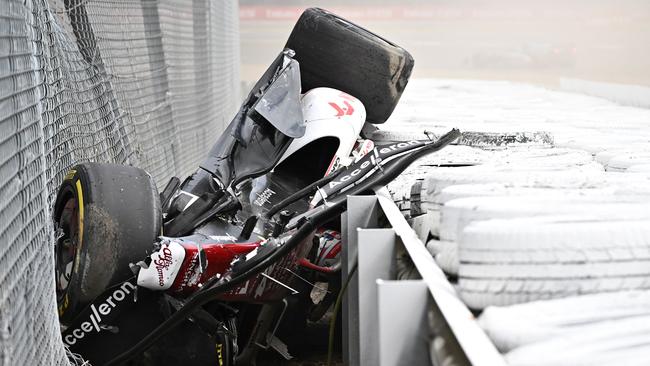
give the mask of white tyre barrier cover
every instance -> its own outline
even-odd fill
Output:
[[[422,182],[421,199],[421,211],[432,213],[431,234],[435,236],[439,235],[439,213],[441,205],[453,198],[467,196],[490,196],[499,195],[503,190],[505,195],[520,195],[527,194],[530,188],[543,189],[539,193],[558,194],[572,194],[572,190],[578,195],[598,195],[600,190],[613,195],[650,195],[650,176],[647,172],[633,173],[554,171],[498,172],[486,170],[484,166],[468,168],[438,168]],[[463,185],[454,191],[454,186]]]
[[[442,248],[441,252],[437,254],[434,258],[439,266],[446,274],[454,276],[458,276],[459,269],[458,246],[452,242],[447,242],[451,244]]]
[[[445,180],[435,175],[428,176],[423,183],[422,201],[438,206],[452,199],[476,196],[534,195],[541,194],[550,195],[561,194],[595,196],[606,194],[616,195],[621,194],[650,194],[650,174],[644,170],[640,170],[638,174],[624,174],[612,172],[589,174],[585,177],[579,177],[579,174],[571,173],[567,175],[561,173],[545,180],[539,179],[521,179],[516,177],[510,182],[505,181],[491,182],[442,185],[436,190],[436,180]],[[447,169],[446,174],[456,173]],[[457,171],[462,178],[463,172]],[[561,178],[567,178],[564,182]]]
[[[547,196],[588,196],[595,197],[614,194],[614,190],[610,188],[565,188],[537,187],[523,186],[514,184],[502,183],[486,183],[484,184],[467,184],[455,185],[444,188],[439,194],[435,195],[436,203],[441,205],[447,202],[455,199],[471,197],[506,196],[536,196],[540,195]]]
[[[435,255],[436,262],[449,275],[458,275],[459,262],[458,247],[456,241],[464,228],[475,221],[502,218],[519,218],[555,214],[578,214],[601,215],[605,217],[621,218],[625,217],[633,219],[643,215],[650,205],[650,195],[646,199],[646,203],[620,203],[626,201],[636,202],[637,197],[607,197],[576,197],[569,199],[559,196],[548,196],[492,197],[473,197],[454,200],[448,202],[442,207],[440,222],[439,235],[441,242],[446,243]]]
[[[460,185],[498,184],[525,187],[570,188],[587,188],[601,186],[604,179],[602,172],[547,171],[532,171],[518,172],[512,171],[502,172],[482,166],[478,167],[454,168],[437,168],[423,180],[422,191],[422,203],[431,203],[433,208],[439,205],[439,200],[436,196],[446,188],[451,186]]]
[[[583,334],[600,331],[604,328],[610,327],[612,322],[631,317],[650,317],[650,291],[625,291],[578,296],[560,299],[532,302],[502,307],[489,306],[483,311],[478,319],[479,324],[501,352],[507,352],[515,348],[560,336],[574,333]]]
[[[434,239],[432,239],[427,242],[426,247],[433,257],[438,265],[447,275],[458,275],[458,266],[459,262],[458,257],[458,247],[455,242],[441,241]]]
[[[553,217],[529,219],[495,220],[474,222],[463,231],[459,241],[459,281],[460,295],[468,306],[475,309],[481,309],[490,305],[508,305],[523,302],[601,292],[650,288],[650,210],[643,209],[629,214],[647,219],[635,221],[619,221],[614,217]]]
[[[544,194],[520,196],[470,197],[448,201],[441,207],[439,236],[441,240],[450,241],[456,241],[461,231],[471,222],[499,218],[531,217],[556,214],[575,214],[602,215],[606,217],[619,217],[623,215],[635,219],[636,214],[629,215],[625,213],[650,210],[650,195],[644,197],[623,195],[619,196],[609,195],[581,195],[579,191],[563,194],[559,190],[554,194]]]
[[[650,353],[650,316],[642,317],[635,317],[604,324],[598,329],[593,329],[583,332],[577,332],[564,336],[558,336],[546,341],[535,343],[515,349],[504,356],[510,366],[607,366],[611,365],[640,366],[648,365]]]
[[[443,250],[445,246],[449,245],[453,245],[455,244],[440,241],[435,239],[431,239],[426,243],[426,247],[429,252],[430,252],[432,256],[434,256],[438,254]]]
[[[576,188],[590,187],[595,186],[593,182],[600,179],[601,172],[546,171],[512,172],[514,171],[500,172],[494,171],[483,166],[478,167],[456,168],[440,168],[423,180],[421,195],[421,209],[426,212],[432,212],[432,235],[438,236],[440,200],[437,196],[447,187],[462,184],[514,184],[531,187]]]

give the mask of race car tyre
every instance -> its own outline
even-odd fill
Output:
[[[626,291],[586,295],[552,300],[538,301],[502,307],[487,307],[481,314],[478,319],[479,324],[499,350],[504,353],[529,344],[575,333],[588,334],[595,332],[600,332],[613,325],[612,321],[650,316],[650,291]]]
[[[491,305],[507,305],[524,302],[593,293],[650,288],[650,221],[646,213],[644,220],[624,221],[613,217],[600,219],[556,217],[542,217],[534,219],[492,220],[471,223],[464,231],[459,242],[459,282],[460,296],[470,308],[481,309]]]
[[[308,8],[300,17],[290,35],[285,47],[295,51],[295,58],[300,64],[302,88],[303,92],[321,86],[328,86],[342,91],[359,99],[366,108],[368,122],[378,124],[385,122],[392,113],[408,82],[414,63],[413,57],[404,49],[369,31],[325,10],[317,8]],[[362,67],[352,68],[348,65],[361,65]]]
[[[55,252],[57,301],[60,320],[64,323],[70,320],[85,305],[110,286],[134,276],[128,264],[144,259],[151,251],[153,242],[161,231],[161,210],[158,192],[150,175],[142,169],[124,165],[93,163],[83,163],[71,168],[59,188],[54,207],[53,217],[57,232]]]

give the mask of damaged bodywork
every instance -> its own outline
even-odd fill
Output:
[[[80,165],[62,185],[53,216],[61,234],[57,243],[57,280],[57,290],[61,322],[66,326],[62,336],[66,345],[96,365],[117,365],[136,359],[141,363],[172,364],[192,360],[192,364],[253,364],[258,351],[269,347],[282,348],[275,332],[290,311],[315,319],[323,315],[340,289],[340,214],[346,210],[347,195],[369,194],[394,179],[418,158],[441,149],[461,135],[456,129],[435,140],[426,138],[379,145],[361,135],[365,123],[386,121],[409,78],[413,61],[408,52],[366,30],[321,9],[308,9],[296,26],[284,51],[280,53],[250,92],[238,112],[197,170],[183,181],[173,177],[159,196],[140,169],[110,165]],[[101,260],[80,262],[81,253],[93,256],[92,247],[107,247],[100,237],[89,239],[81,222],[93,223],[94,217],[85,215],[83,198],[96,205],[107,201],[109,215],[121,216],[120,227],[125,230],[133,226],[152,234],[150,243],[143,239],[133,242],[116,237],[117,251],[130,253],[112,262],[129,271],[111,272],[102,288],[80,299],[76,288],[88,285],[78,274],[101,266]],[[355,78],[326,80],[319,68],[325,56],[345,75],[359,68],[344,64],[348,55],[338,50],[323,56],[305,41],[315,35],[310,27],[316,20],[330,36],[354,41],[363,47],[355,52],[377,54],[371,76],[365,66]],[[152,213],[132,213],[131,202],[151,199]],[[116,187],[92,178],[104,174],[125,177]],[[123,200],[128,204],[111,206],[125,187],[141,187]],[[363,87],[370,76],[376,88]],[[313,283],[320,283],[325,292],[314,291]],[[295,303],[309,305],[298,312]],[[371,99],[377,92],[382,93],[378,102]],[[151,218],[134,223],[142,215]],[[135,184],[127,180],[136,175]]]

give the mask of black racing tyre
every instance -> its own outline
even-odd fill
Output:
[[[302,91],[305,92],[313,88],[326,86],[343,91],[357,98],[364,104],[367,114],[367,121],[374,124],[383,123],[389,118],[397,104],[409,80],[414,64],[413,57],[403,48],[365,29],[323,9],[309,7],[301,16],[294,27],[285,46],[295,51],[295,58],[300,64]]]
[[[153,242],[160,233],[162,220],[159,195],[151,176],[142,169],[124,165],[91,163],[82,163],[72,168],[65,177],[58,190],[53,213],[53,218],[57,233],[55,252],[55,268],[57,301],[60,321],[64,324],[69,321],[88,303],[110,286],[133,277],[129,264],[145,258],[151,251]]]

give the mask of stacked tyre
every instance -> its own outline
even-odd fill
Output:
[[[587,216],[482,221],[471,224],[464,230],[459,243],[459,284],[460,296],[470,308],[481,309],[490,305],[508,305],[524,302],[565,297],[593,293],[640,289],[650,289],[650,218],[647,213],[645,220],[621,221],[613,218],[603,219],[591,219]]]

